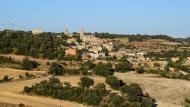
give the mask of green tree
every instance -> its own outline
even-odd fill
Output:
[[[80,83],[81,87],[86,88],[88,88],[94,84],[94,80],[90,78],[86,77],[82,77],[80,78],[81,82]]]
[[[64,68],[59,64],[55,62],[50,65],[48,73],[55,76],[58,75],[62,75],[64,72]]]
[[[81,64],[81,68],[86,70],[90,70],[94,68],[95,66],[95,64],[91,61],[89,60]]]
[[[10,80],[8,76],[6,74],[3,78],[3,81],[9,81]]]
[[[87,94],[84,99],[87,104],[90,105],[94,105],[94,106],[99,104],[101,101],[100,97],[99,97],[95,91],[90,91],[88,92],[87,93]]]
[[[117,89],[125,84],[123,81],[118,79],[117,77],[113,76],[109,76],[107,77],[105,82],[111,86],[112,88]]]
[[[131,63],[127,62],[123,62],[121,63],[120,63],[115,66],[116,68],[116,72],[126,72],[134,70],[134,68],[133,68]]]
[[[31,61],[30,61],[28,57],[25,57],[22,61],[22,68],[25,70],[29,70],[33,69],[33,65]]]
[[[104,76],[108,76],[113,75],[114,72],[110,70],[112,69],[109,63],[108,64],[98,63],[94,69],[95,74],[97,75]]]
[[[137,69],[136,67],[136,72],[140,74],[144,73],[145,71],[146,70],[142,67],[138,67]]]

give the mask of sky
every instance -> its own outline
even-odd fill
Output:
[[[22,30],[41,29],[47,32],[63,32],[66,27],[70,32],[79,32],[80,28],[84,28],[86,32],[105,32],[121,34],[148,34],[152,35],[161,34],[165,34],[174,37],[190,37],[190,0],[0,0],[0,30],[7,29]]]

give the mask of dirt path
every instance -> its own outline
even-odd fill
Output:
[[[144,92],[148,92],[152,97],[156,98],[158,105],[158,107],[183,107],[182,105],[186,97],[190,98],[190,82],[188,81],[175,79],[159,78],[158,76],[151,74],[137,74],[133,72],[128,72],[130,73],[115,73],[116,76],[121,79],[125,81],[129,84],[131,83],[135,83],[140,84],[144,91]]]

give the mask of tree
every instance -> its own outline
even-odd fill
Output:
[[[33,64],[31,62],[28,57],[25,57],[22,61],[22,68],[25,70],[31,70],[33,68]]]
[[[116,104],[116,107],[122,104],[125,100],[124,98],[118,95],[114,94],[111,96],[111,104],[112,102],[115,106]]]
[[[90,70],[94,68],[95,66],[95,64],[91,61],[89,60],[81,64],[81,68],[86,70]]]
[[[25,70],[30,70],[37,67],[38,65],[39,67],[39,63],[38,62],[29,60],[28,56],[27,58],[26,56],[22,61],[22,68]]]
[[[10,80],[8,76],[6,74],[3,78],[3,81],[9,81]]]
[[[105,96],[109,93],[108,92],[106,89],[106,85],[103,83],[98,83],[95,87],[94,85],[94,90],[95,90],[98,96]]]
[[[109,76],[107,77],[105,82],[111,86],[112,88],[117,89],[125,84],[123,81],[118,79],[117,77],[113,76]]]
[[[81,82],[80,83],[81,87],[85,88],[89,88],[90,86],[94,84],[94,80],[90,78],[86,77],[82,77],[80,78]]]
[[[25,104],[21,103],[17,106],[21,107],[25,107]]]
[[[113,75],[114,72],[110,70],[112,69],[109,63],[107,64],[98,63],[94,69],[94,71],[96,75],[107,76]]]
[[[137,69],[136,67],[136,72],[140,74],[144,73],[145,71],[146,70],[142,67],[138,67]]]
[[[152,107],[154,103],[153,102],[151,98],[146,97],[142,97],[142,102],[141,100],[142,104],[142,107]]]
[[[133,68],[131,63],[127,62],[123,62],[116,65],[116,72],[126,72],[134,70],[134,68]]]
[[[95,91],[89,91],[85,97],[84,99],[87,104],[90,105],[94,105],[94,106],[99,104],[101,101],[100,97],[99,97]]]
[[[141,87],[137,84],[130,84],[128,87],[127,93],[128,95],[128,100],[132,102],[140,102],[142,98],[143,94],[143,91]]]
[[[27,86],[24,87],[24,92],[29,93],[30,93],[32,88],[31,88]]]
[[[62,75],[64,72],[64,68],[59,64],[55,62],[50,65],[48,73],[55,76],[58,75]]]

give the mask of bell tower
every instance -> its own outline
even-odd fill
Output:
[[[84,43],[85,41],[85,35],[84,28],[81,28],[80,31],[80,38]]]
[[[84,28],[81,28],[80,31],[80,36],[84,36]]]

